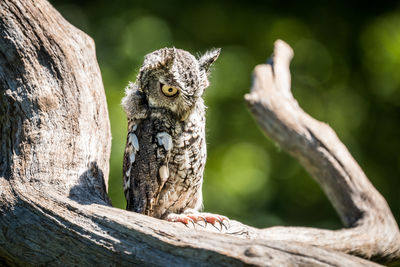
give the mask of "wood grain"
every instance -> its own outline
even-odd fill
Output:
[[[307,124],[285,123],[285,115],[264,109],[264,101],[277,104],[283,100],[277,95],[272,99],[260,91],[275,84],[287,85],[289,58],[284,56],[287,47],[278,45],[275,51],[274,68],[282,67],[282,76],[271,77],[271,66],[265,65],[255,69],[255,86],[246,98],[264,130],[262,117],[271,115],[272,131],[278,133],[278,142],[301,160],[310,172],[326,182],[321,183],[335,205],[349,229],[336,232],[313,229],[283,228],[257,229],[232,221],[229,229],[221,232],[210,226],[193,228],[114,208],[110,205],[107,195],[107,184],[111,138],[106,99],[92,39],[71,25],[45,0],[1,0],[0,5],[0,186],[0,265],[23,266],[39,265],[54,266],[130,266],[134,264],[148,266],[203,266],[207,265],[230,266],[256,265],[265,266],[377,266],[372,262],[345,253],[351,253],[385,263],[397,261],[400,253],[394,243],[398,238],[398,229],[384,200],[373,188],[343,147],[333,148],[328,141],[338,142],[331,130],[315,131],[319,125],[306,115],[302,115],[310,124],[305,131],[302,127]],[[343,238],[332,235],[346,231],[354,234],[354,245],[339,245]],[[297,109],[284,101],[290,114],[296,116]],[[290,143],[284,142],[297,134],[301,134]],[[329,173],[339,182],[338,186],[331,180]],[[362,229],[368,238],[360,238]],[[290,90],[283,93],[290,96]]]
[[[262,230],[262,236],[271,240],[281,240],[301,242],[329,248],[385,263],[400,260],[400,238],[398,226],[386,201],[373,186],[350,153],[330,127],[325,123],[317,121],[302,110],[291,93],[289,64],[293,56],[293,52],[289,45],[280,40],[275,42],[274,54],[269,63],[257,66],[254,71],[253,85],[250,93],[245,96],[246,101],[254,117],[264,133],[286,151],[298,160],[323,189],[338,213],[346,229],[333,231],[309,228],[289,227],[275,227]]]

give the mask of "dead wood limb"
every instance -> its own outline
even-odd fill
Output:
[[[373,186],[347,149],[338,138],[334,131],[325,123],[317,121],[302,110],[291,93],[291,81],[289,65],[294,53],[289,45],[279,39],[275,43],[274,54],[269,63],[257,66],[254,71],[253,85],[250,93],[245,98],[253,115],[264,133],[300,162],[324,190],[345,225],[346,229],[335,231],[295,227],[275,227],[263,230],[259,233],[269,240],[278,240],[295,241],[329,248],[386,263],[400,260],[400,236],[398,226],[386,201]]]
[[[111,142],[106,100],[92,40],[85,34],[72,26],[45,0],[2,0],[0,4],[0,128],[0,264],[16,265],[83,266],[99,265],[104,266],[116,265],[126,266],[134,264],[149,265],[171,265],[178,266],[219,265],[240,266],[246,264],[265,266],[301,265],[306,266],[375,266],[374,263],[330,249],[313,246],[298,242],[270,240],[264,231],[232,222],[231,233],[238,230],[237,234],[218,233],[198,227],[194,229],[111,207],[106,194],[109,155]]]

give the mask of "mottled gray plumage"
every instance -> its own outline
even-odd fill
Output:
[[[121,101],[128,118],[128,133],[123,165],[124,187],[125,196],[127,200],[127,209],[133,211],[159,218],[165,218],[171,214],[179,214],[191,210],[199,210],[202,205],[202,191],[203,173],[206,160],[205,121],[205,108],[202,96],[209,84],[208,77],[209,66],[219,57],[219,49],[208,52],[199,59],[184,50],[172,48],[163,48],[147,55],[137,77],[136,83],[130,83],[126,89],[126,96]],[[169,96],[174,93],[177,88],[176,95]]]

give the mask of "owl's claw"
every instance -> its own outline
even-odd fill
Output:
[[[192,219],[192,220],[196,222],[196,224],[202,226],[200,227],[206,228],[207,223],[206,219],[202,216],[198,214],[194,215],[192,214],[188,214],[186,215]],[[203,225],[199,223],[199,221],[203,221],[204,223],[204,227]]]
[[[222,231],[222,226],[223,228],[224,226],[227,231],[228,227],[224,222],[226,221],[230,226],[229,220],[227,217],[220,215],[207,213],[205,214],[204,214],[206,221],[207,222],[211,224],[215,227],[215,223],[217,222],[220,224],[221,228],[221,229],[217,229],[221,231]]]
[[[180,222],[186,225],[186,226],[190,223],[199,225],[205,228],[208,222],[210,224],[218,230],[222,231],[224,226],[226,230],[228,229],[230,225],[229,220],[227,217],[220,215],[208,213],[200,213],[176,214],[172,213],[168,215],[166,219],[171,222]],[[219,223],[221,228],[217,228],[215,224],[218,222]],[[205,225],[199,224],[200,221],[203,221]]]
[[[195,222],[191,219],[190,218],[189,222],[192,223],[193,228],[195,228]],[[184,224],[187,226],[188,228],[188,224]],[[189,226],[189,228],[190,228],[190,227]]]
[[[195,220],[189,216],[188,216],[184,214],[175,214],[171,213],[173,214],[169,214],[166,219],[171,222],[180,222],[187,226],[190,223],[192,223],[194,227],[195,225]]]

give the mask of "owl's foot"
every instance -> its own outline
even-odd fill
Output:
[[[202,226],[199,222],[204,222],[205,226],[202,227],[205,227],[208,223],[210,224],[220,231],[221,231],[223,226],[227,230],[229,226],[230,225],[229,220],[227,217],[220,215],[209,213],[204,213],[194,212],[192,213],[188,213],[178,214],[172,213],[167,216],[166,220],[172,222],[180,222],[186,225],[189,225],[189,223],[195,224],[195,223]],[[216,228],[216,223],[219,223],[221,229]]]

